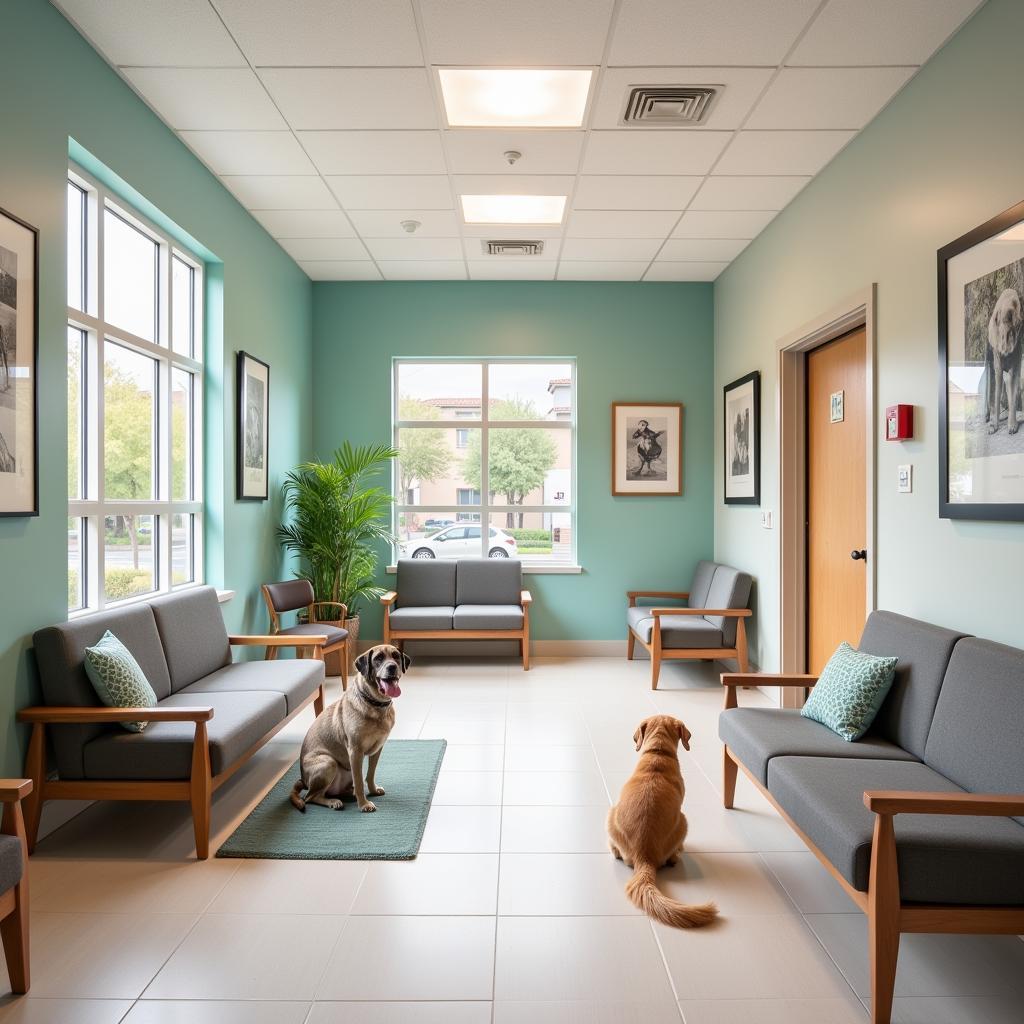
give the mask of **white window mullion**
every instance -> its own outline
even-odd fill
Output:
[[[481,428],[481,507],[481,528],[480,533],[481,557],[487,558],[489,545],[490,513],[489,465],[488,456],[489,432],[489,376],[487,364],[481,362],[481,414],[483,421]]]

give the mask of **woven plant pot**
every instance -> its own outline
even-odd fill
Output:
[[[349,654],[348,676],[355,675],[355,661],[358,654],[357,646],[358,642],[360,619],[359,614],[344,620],[343,627],[348,630],[349,634],[348,650]],[[336,655],[340,661],[341,654]]]
[[[325,655],[325,672],[327,676],[339,676],[343,675],[342,654],[341,650],[336,650]],[[340,619],[332,620],[324,620],[318,620],[318,622],[339,628],[346,628],[345,621]]]

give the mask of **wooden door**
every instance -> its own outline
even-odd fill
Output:
[[[866,332],[863,327],[809,352],[806,358],[807,632],[807,672],[818,673],[843,639],[856,646],[867,614],[867,558],[874,558],[874,552],[866,550],[867,526]]]

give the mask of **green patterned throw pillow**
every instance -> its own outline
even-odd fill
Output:
[[[893,682],[897,658],[876,656],[857,651],[844,641],[827,663],[800,714],[824,725],[848,742],[860,739],[870,726]]]
[[[108,630],[94,647],[85,648],[85,670],[101,702],[108,707],[155,707],[157,703],[156,695],[136,660],[124,645]],[[143,732],[148,722],[124,721],[120,725],[131,732]]]

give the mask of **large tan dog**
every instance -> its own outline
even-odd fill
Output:
[[[384,795],[385,791],[375,783],[375,772],[382,749],[394,725],[395,715],[393,700],[402,694],[398,681],[411,664],[409,657],[391,645],[378,645],[356,658],[357,681],[317,718],[304,737],[299,760],[301,776],[294,784],[290,797],[292,804],[302,812],[311,803],[339,810],[343,808],[342,796],[354,794],[360,811],[373,812],[377,807],[366,797]],[[364,790],[363,770],[364,756],[369,758]],[[300,795],[305,788],[305,799]]]
[[[681,809],[685,791],[677,753],[678,744],[689,750],[690,732],[680,720],[668,715],[656,715],[641,722],[632,738],[641,754],[637,767],[622,789],[618,803],[609,812],[607,823],[611,852],[635,872],[624,890],[633,904],[658,921],[674,927],[698,927],[711,923],[719,914],[714,904],[685,905],[662,894],[655,883],[656,870],[663,865],[672,867],[681,855],[688,823]]]

